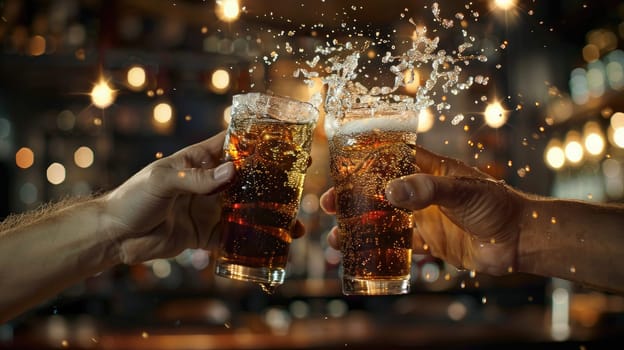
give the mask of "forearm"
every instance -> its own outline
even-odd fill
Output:
[[[620,292],[624,292],[624,261],[622,253],[624,249],[624,206],[592,204],[585,202],[548,199],[529,199],[524,215],[518,250],[518,263],[519,271],[538,275],[557,277],[573,281],[596,288]]]
[[[16,225],[4,232],[0,232],[0,279],[2,287],[0,291],[0,322],[3,322],[54,295],[84,278],[116,264],[119,260],[116,246],[108,237],[107,224],[103,222],[102,207],[98,198],[54,209],[31,222],[24,225]]]

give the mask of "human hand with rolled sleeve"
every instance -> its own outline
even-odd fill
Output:
[[[413,210],[415,225],[413,240],[413,252],[430,254],[445,261],[454,266],[494,275],[499,275],[520,272],[550,277],[559,277],[600,289],[624,293],[624,260],[620,257],[624,248],[624,206],[549,198],[524,193],[456,159],[440,156],[420,147],[417,152],[417,164],[419,173],[390,181],[386,188],[386,198],[395,206]],[[333,187],[321,196],[321,205],[326,212],[335,213],[335,194]],[[329,244],[340,250],[340,233],[335,227],[328,236]]]
[[[236,177],[234,164],[221,161],[225,134],[222,132],[206,140],[187,147],[171,155],[152,162],[113,190],[101,195],[69,199],[44,206],[38,210],[10,216],[0,224],[0,323],[5,321],[56,294],[80,280],[119,264],[137,264],[151,259],[173,257],[188,248],[208,249],[215,240],[220,212],[220,203],[216,195]],[[295,239],[304,233],[303,226],[298,222],[292,235]]]

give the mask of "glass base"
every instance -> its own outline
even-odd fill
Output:
[[[283,284],[285,276],[285,270],[281,268],[253,267],[245,266],[228,262],[219,261],[216,266],[216,270],[215,271],[217,275],[228,278],[238,280],[258,283],[270,286],[277,286]]]
[[[406,294],[410,292],[410,277],[409,275],[401,279],[363,279],[350,276],[343,276],[342,286],[344,295],[393,295]]]

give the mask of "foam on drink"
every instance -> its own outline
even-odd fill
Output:
[[[415,133],[417,128],[417,119],[409,120],[409,121],[398,118],[394,119],[382,119],[373,117],[371,118],[354,120],[344,123],[335,133],[344,135],[349,134],[358,134],[374,130],[395,131],[410,131]]]
[[[332,137],[336,134],[349,134],[360,133],[368,130],[411,131],[415,133],[418,127],[418,112],[408,108],[403,105],[394,105],[386,104],[373,108],[356,108],[338,112],[342,115],[339,117],[340,121],[332,115],[325,119],[325,128],[328,138]]]

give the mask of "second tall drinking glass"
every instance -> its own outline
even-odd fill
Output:
[[[412,249],[413,219],[411,211],[393,207],[385,197],[385,187],[388,181],[416,172],[416,133],[418,121],[418,112],[408,108],[402,103],[380,102],[373,106],[354,106],[327,115],[325,125],[331,157],[330,165],[337,198],[337,222],[342,235],[343,271],[343,293],[347,295],[373,295],[404,294],[409,293]]]

